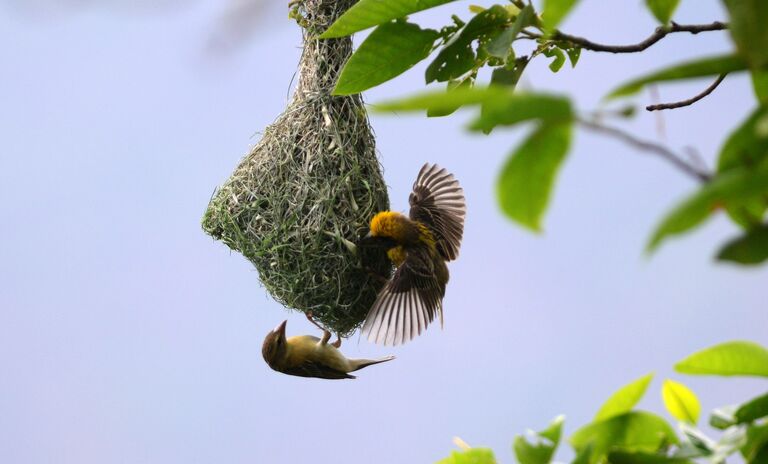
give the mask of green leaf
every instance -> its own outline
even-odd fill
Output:
[[[547,94],[512,92],[509,88],[499,85],[484,87],[456,87],[450,91],[426,92],[401,99],[372,105],[372,110],[376,112],[391,111],[420,111],[437,112],[446,111],[464,106],[483,105],[484,109],[483,114],[471,123],[471,129],[476,130],[491,129],[497,125],[511,125],[531,120],[537,120],[547,122],[566,122],[572,120],[573,114],[570,102],[567,98]]]
[[[768,460],[768,424],[764,424],[760,425],[752,425],[747,428],[747,439],[746,443],[741,450],[742,454],[747,462],[751,464],[765,464]]]
[[[534,231],[541,231],[541,223],[543,215],[547,208],[557,174],[570,146],[571,134],[571,123],[561,123],[559,124],[541,124],[507,160],[501,171],[496,188],[498,200],[502,210],[506,215],[520,224]]]
[[[508,27],[500,34],[492,40],[486,46],[486,50],[489,55],[500,58],[505,59],[509,54],[512,43],[522,29],[532,24],[535,17],[535,13],[531,5],[527,4],[518,14],[512,25]]]
[[[768,225],[764,225],[750,230],[745,234],[730,241],[718,252],[717,259],[721,261],[728,261],[746,265],[754,265],[762,263],[768,259]]]
[[[519,80],[520,74],[514,69],[508,69],[503,67],[499,67],[493,69],[491,77],[490,85],[499,85],[514,88]]]
[[[425,75],[427,84],[436,81],[442,82],[460,77],[475,67],[476,56],[472,47],[473,41],[487,42],[492,41],[497,35],[502,33],[502,27],[509,21],[509,11],[501,5],[495,5],[475,15],[461,30],[456,33],[441,50],[433,61],[428,67]]]
[[[768,105],[757,108],[742,125],[730,134],[721,150],[718,161],[718,171],[720,172],[740,166],[752,167],[768,158]]]
[[[693,464],[693,461],[682,458],[670,457],[663,454],[642,452],[619,451],[615,451],[608,454],[607,462],[610,464]]]
[[[529,61],[527,57],[522,57],[515,60],[510,70],[506,67],[498,67],[493,70],[490,83],[491,86],[505,86],[510,90],[514,90]],[[489,116],[489,111],[493,111],[493,109],[489,110],[488,105],[494,105],[494,103],[487,103],[482,106],[479,120],[489,121],[492,118],[496,118],[499,116]],[[479,128],[483,133],[487,135],[494,129],[495,124],[490,127]]]
[[[576,4],[578,0],[544,0],[543,7],[542,20],[546,28],[551,31],[555,29]]]
[[[567,122],[572,120],[573,112],[570,101],[564,97],[540,93],[509,93],[502,98],[490,99],[483,102],[483,110],[480,116],[469,125],[472,130],[488,131],[499,125],[512,125],[531,120],[540,120],[546,122]]]
[[[508,87],[510,90],[514,90],[520,80],[520,78],[528,65],[528,57],[523,57],[515,60],[512,69],[505,67],[501,67],[495,68],[491,74],[491,85],[500,85]]]
[[[718,171],[720,172],[740,166],[748,168],[754,166],[768,158],[768,106],[764,106],[755,110],[743,124],[730,134],[721,150],[718,162]],[[748,203],[727,209],[729,216],[737,223],[746,228],[750,228],[762,222],[762,218],[768,206],[768,201],[762,197]]]
[[[751,230],[759,226],[765,213],[768,204],[767,197],[762,198],[759,197],[741,202],[738,205],[726,206],[725,209],[730,219],[746,230]],[[751,263],[742,263],[746,265]],[[734,239],[736,242],[738,239]]]
[[[765,162],[753,169],[735,168],[719,174],[666,215],[653,234],[647,247],[648,252],[654,251],[663,241],[671,236],[684,233],[704,222],[712,212],[721,207],[736,207],[762,197],[768,189],[768,162]]]
[[[764,444],[760,449],[755,451],[754,455],[752,457],[748,462],[750,464],[768,464],[768,445]]]
[[[758,101],[759,102],[764,105],[768,104],[768,70],[753,70],[751,74],[752,74],[752,78],[753,88]]]
[[[646,5],[647,7],[658,21],[663,24],[667,24],[670,20],[679,3],[679,0],[646,0]]]
[[[471,40],[467,41],[459,41],[459,33],[456,33],[451,41],[446,44],[427,68],[425,75],[426,84],[428,84],[434,81],[443,82],[460,77],[474,68],[476,57],[471,45]]]
[[[514,440],[513,445],[513,449],[520,464],[548,464],[552,459],[559,443],[562,431],[562,425],[564,421],[564,416],[559,416],[550,424],[548,428],[540,432],[534,434],[535,443],[531,443],[522,435],[517,435]]]
[[[751,422],[764,417],[768,417],[768,393],[753,399],[739,407],[734,414],[735,420],[739,423]]]
[[[738,166],[749,168],[768,158],[768,106],[762,106],[754,111],[746,121],[729,136],[721,151],[718,162],[718,171],[723,171]],[[728,215],[737,223],[748,229],[752,228],[756,225],[761,223],[765,212],[768,207],[768,201],[764,198],[759,198],[739,206],[727,208]]]
[[[641,451],[651,453],[657,452],[664,447],[679,442],[673,430],[661,417],[646,412],[632,411],[611,418],[606,420],[592,423],[580,429],[571,437],[570,442],[578,453],[591,443],[592,447],[590,459],[591,464],[599,462],[609,451],[622,450]]]
[[[550,63],[549,67],[552,72],[558,72],[562,67],[566,60],[565,55],[562,50],[556,47],[552,47],[544,52],[544,55],[548,57],[554,57],[555,59]]]
[[[562,427],[565,420],[565,416],[561,415],[551,421],[547,428],[539,432],[538,435],[548,440],[553,444],[556,449],[560,442],[561,437],[562,433]]]
[[[675,370],[681,373],[704,375],[735,376],[759,376],[768,377],[768,350],[756,343],[745,341],[731,341],[708,348],[698,352],[679,362],[675,366]]]
[[[696,395],[687,387],[684,384],[667,379],[664,383],[662,389],[662,396],[665,406],[671,415],[677,419],[692,424],[696,424],[698,420],[701,409],[700,403]]]
[[[417,25],[401,21],[397,21],[384,24],[376,28],[357,49],[347,62],[342,71],[333,93],[335,95],[349,95],[359,93],[389,80],[401,74],[428,56],[431,51],[434,41],[440,36],[436,31],[427,29],[423,30]]]
[[[578,451],[571,464],[589,464],[591,461],[592,451],[593,447],[591,442]]]
[[[448,93],[461,89],[471,88],[473,84],[473,79],[471,76],[459,81],[449,81],[447,87],[447,91]],[[450,108],[445,108],[438,110],[427,110],[427,117],[442,117],[447,116],[453,113],[461,106],[457,105]]]
[[[762,69],[768,67],[768,29],[766,25],[768,21],[768,3],[764,0],[723,0],[730,15],[729,28],[732,37],[741,55],[749,62],[752,69]]]
[[[491,86],[489,87],[457,87],[450,91],[433,91],[420,93],[412,96],[396,100],[392,100],[373,105],[371,109],[375,112],[392,111],[445,111],[457,107],[484,104],[482,103],[504,99],[514,99],[518,97],[502,86]]]
[[[463,451],[453,451],[450,456],[437,462],[436,464],[495,464],[497,462],[493,453],[490,449],[480,448],[473,448]]]
[[[582,49],[579,47],[573,47],[565,49],[569,59],[573,69],[574,68],[575,68],[579,60]]]
[[[741,202],[737,205],[730,206],[726,206],[725,209],[730,219],[746,230],[750,230],[759,225],[768,206],[768,201],[764,198],[756,198]]]
[[[734,55],[725,55],[713,57],[703,58],[698,60],[672,66],[635,79],[623,84],[609,93],[606,97],[608,99],[635,94],[648,84],[658,82],[671,81],[694,78],[720,75],[720,74],[747,69],[747,64],[741,57]]]
[[[634,407],[642,398],[653,378],[653,373],[644,376],[622,387],[613,394],[602,406],[595,417],[594,421],[599,421],[631,411]]]
[[[341,37],[401,18],[414,13],[454,1],[450,0],[360,0],[335,21],[319,38],[323,39]]]

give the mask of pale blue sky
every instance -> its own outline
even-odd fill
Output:
[[[671,364],[699,348],[738,337],[767,344],[766,269],[745,269],[713,263],[712,254],[736,229],[721,218],[682,240],[671,241],[650,260],[641,255],[644,243],[661,213],[696,186],[663,162],[606,139],[580,132],[560,177],[542,236],[534,236],[501,217],[492,193],[499,166],[524,132],[499,130],[487,138],[462,131],[470,113],[434,120],[408,115],[372,115],[393,206],[403,211],[416,171],[427,160],[452,170],[465,188],[469,211],[461,258],[450,266],[452,277],[445,300],[446,324],[402,347],[386,350],[354,337],[342,347],[351,356],[397,355],[397,361],[362,371],[357,381],[333,382],[284,376],[267,369],[259,349],[265,333],[287,317],[289,334],[315,332],[300,314],[289,314],[266,296],[249,262],[203,234],[198,223],[214,187],[224,180],[264,127],[283,111],[299,53],[300,31],[286,19],[284,5],[269,7],[248,43],[226,54],[209,53],[207,46],[222,11],[214,0],[161,10],[91,7],[43,14],[8,0],[0,3],[0,55],[3,63],[0,90],[0,218],[0,463],[252,463],[257,462],[430,463],[449,453],[455,434],[476,446],[491,446],[503,462],[511,462],[511,438],[564,412],[568,434],[587,421],[613,389],[652,370],[658,375],[642,405],[661,412],[659,381],[668,375],[685,382],[701,396],[705,411],[764,391],[764,381],[683,377],[672,373]],[[543,60],[530,67],[521,85],[573,94],[581,108],[591,109],[615,82],[679,59],[729,50],[727,34],[674,35],[642,55],[609,56],[584,52],[578,67],[552,76]],[[664,114],[670,147],[694,146],[710,164],[724,137],[755,105],[747,78],[732,75],[712,95],[694,107]],[[656,26],[639,1],[583,0],[562,29],[600,41],[622,43],[641,40]],[[366,95],[374,103],[423,88],[423,65]],[[677,19],[688,24],[724,18],[717,1],[683,1]],[[462,1],[413,18],[437,26],[470,4]],[[663,101],[688,97],[709,84],[701,81],[660,88]],[[644,137],[657,138],[655,117],[643,113],[627,127]]]

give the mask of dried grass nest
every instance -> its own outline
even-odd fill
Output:
[[[303,27],[304,46],[299,68],[299,81],[288,108],[264,132],[262,138],[242,160],[229,179],[214,193],[202,221],[204,231],[242,254],[255,265],[262,283],[275,300],[287,307],[311,314],[323,327],[347,337],[361,324],[382,285],[381,281],[362,268],[361,257],[353,244],[366,232],[368,222],[376,212],[388,209],[389,201],[376,152],[374,138],[361,96],[330,96],[338,75],[352,51],[351,38],[320,40],[315,38],[357,0],[304,0],[298,3],[299,22]],[[366,268],[385,276],[392,268],[385,255],[378,253],[364,258]]]

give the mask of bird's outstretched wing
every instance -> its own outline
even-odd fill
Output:
[[[420,171],[413,186],[413,191],[409,196],[410,209],[409,218],[425,224],[431,231],[435,237],[437,250],[445,260],[453,260],[457,258],[460,244],[462,239],[466,212],[465,200],[462,188],[452,174],[437,165],[425,164]]]
[[[311,361],[306,361],[301,364],[287,369],[283,372],[290,375],[305,377],[311,377],[327,379],[354,379],[357,377],[329,367],[323,364]]]
[[[371,341],[378,344],[395,345],[406,342],[418,336],[437,315],[442,316],[442,298],[445,292],[445,285],[439,283],[434,268],[435,264],[444,266],[443,261],[435,262],[430,256],[428,250],[413,249],[409,251],[408,256],[402,265],[398,267],[393,276],[381,291],[370,309],[362,328],[362,332]]]

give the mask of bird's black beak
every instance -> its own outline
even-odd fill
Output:
[[[368,232],[363,236],[359,238],[356,244],[358,246],[362,246],[364,247],[372,245],[374,241],[374,238],[371,233],[369,229]]]

